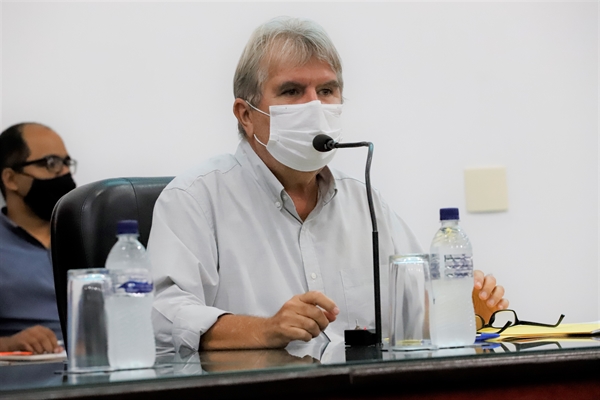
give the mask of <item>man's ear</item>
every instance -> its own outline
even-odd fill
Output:
[[[243,128],[247,139],[253,138],[254,132],[254,125],[252,119],[250,106],[244,100],[240,98],[236,98],[234,102],[233,108],[233,112],[238,121],[239,125]]]
[[[15,171],[11,168],[4,168],[1,173],[0,178],[1,178],[3,183],[6,190],[15,191],[18,189],[18,185],[16,181],[16,175]]]

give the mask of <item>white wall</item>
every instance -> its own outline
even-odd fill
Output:
[[[477,267],[494,274],[507,289],[507,296],[522,318],[552,322],[562,312],[571,323],[600,319],[598,236],[598,3],[304,3],[6,3],[2,3],[2,90],[1,129],[25,120],[46,123],[62,135],[72,156],[79,161],[78,184],[119,176],[174,175],[214,154],[234,151],[237,143],[236,123],[232,113],[232,78],[236,62],[251,31],[263,21],[281,14],[313,18],[327,28],[344,60],[346,140],[369,140],[376,144],[371,178],[396,211],[410,224],[425,249],[438,225],[438,207],[460,206],[463,225],[473,241]],[[463,171],[466,167],[505,165],[508,174],[509,212],[493,214],[468,214],[465,210]],[[362,178],[366,151],[350,150],[339,153],[332,165]]]

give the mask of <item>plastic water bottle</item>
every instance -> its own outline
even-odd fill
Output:
[[[106,298],[105,303],[108,331],[108,359],[112,369],[121,369],[146,368],[154,365],[156,355],[153,329],[151,321],[151,313],[153,298],[153,283],[150,271],[150,263],[144,247],[138,240],[138,224],[136,220],[124,220],[118,222],[117,233],[118,240],[112,248],[107,258],[105,267],[109,270],[112,281],[112,293]]]
[[[430,250],[431,255],[430,264],[433,298],[433,304],[431,318],[433,344],[439,347],[455,347],[472,345],[475,341],[476,331],[472,294],[474,283],[473,272],[472,247],[469,238],[459,225],[459,208],[441,208],[440,213],[441,228],[435,233]]]

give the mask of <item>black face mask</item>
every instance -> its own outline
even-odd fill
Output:
[[[45,180],[34,178],[33,182],[29,191],[24,198],[24,202],[28,205],[37,216],[43,220],[50,221],[53,208],[61,197],[76,187],[76,185],[70,172],[59,177]]]

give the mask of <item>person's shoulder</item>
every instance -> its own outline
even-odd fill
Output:
[[[218,179],[231,173],[236,170],[236,168],[240,166],[236,158],[231,154],[223,154],[210,158],[210,159],[191,168],[176,176],[167,186],[164,190],[175,189],[181,189],[186,190],[195,185],[207,179]]]
[[[364,179],[360,179],[349,175],[342,171],[330,168],[331,173],[335,180],[337,190],[339,195],[341,192],[345,192],[352,196],[361,195],[366,196],[365,191],[365,187],[366,185]],[[384,203],[386,202],[381,197],[381,195],[377,188],[372,187],[372,192],[373,198]]]
[[[335,180],[338,189],[340,185],[344,186],[362,188],[363,191],[365,185],[364,180],[359,179],[355,177],[349,175],[342,171],[332,168],[330,168],[331,173]]]
[[[12,246],[12,240],[16,235],[15,231],[18,229],[17,225],[8,218],[6,214],[6,207],[3,207],[0,213],[0,245],[6,244],[10,241]]]

